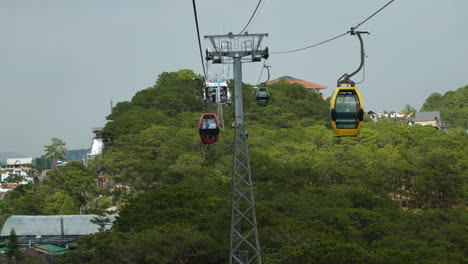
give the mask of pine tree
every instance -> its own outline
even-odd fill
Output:
[[[11,263],[16,263],[17,260],[19,260],[20,254],[20,248],[17,235],[14,228],[12,228],[10,234],[9,238],[8,236],[8,241],[6,245],[7,250],[8,249],[6,253],[7,258],[13,262]]]

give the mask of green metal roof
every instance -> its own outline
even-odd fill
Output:
[[[64,254],[69,251],[69,249],[50,244],[47,244],[43,245],[35,245],[35,248],[41,249],[48,252],[45,254],[52,255],[60,255]]]

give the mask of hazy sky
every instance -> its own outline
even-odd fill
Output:
[[[13,151],[30,156],[40,156],[52,137],[62,138],[70,149],[89,148],[92,137],[91,127],[103,126],[110,111],[110,102],[128,101],[138,91],[153,85],[160,73],[188,68],[202,74],[191,0],[140,0],[136,1],[120,0],[0,0],[0,111],[3,117],[0,132],[0,152]],[[360,86],[366,110],[400,110],[407,104],[420,108],[427,97],[434,92],[444,93],[468,84],[468,0],[397,0],[358,29],[372,32],[370,36],[364,36],[366,52],[366,78]],[[268,33],[269,37],[262,43],[272,51],[283,51],[308,46],[346,32],[384,5],[389,0],[334,0],[324,1],[302,0],[263,0],[260,10],[247,31],[251,33]],[[359,63],[359,46],[356,36],[345,36],[327,44],[297,53],[270,56],[268,63],[271,67],[272,78],[287,75],[329,86],[324,95],[330,96],[337,80],[343,73],[355,71]],[[198,0],[197,6],[203,49],[209,48],[209,42],[203,39],[203,35],[238,33],[246,24],[257,4],[257,0]],[[257,83],[262,63],[243,64],[244,83]],[[363,75],[357,75],[354,81],[360,81]]]

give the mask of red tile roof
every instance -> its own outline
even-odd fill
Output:
[[[279,82],[279,81],[284,79],[285,80],[292,84],[293,83],[298,83],[302,85],[307,89],[324,89],[329,87],[324,85],[323,85],[312,82],[302,80],[298,79],[288,76],[284,76],[271,81],[270,81],[265,84],[269,85]]]

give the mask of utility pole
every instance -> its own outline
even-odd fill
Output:
[[[268,36],[268,34],[248,34],[246,31],[245,34],[237,35],[230,33],[226,35],[216,35],[206,36],[210,41],[214,49],[212,52],[206,51],[206,59],[211,60],[215,63],[222,63],[224,57],[232,58],[233,62],[233,66],[235,87],[235,128],[234,151],[234,164],[232,180],[232,209],[229,264],[236,264],[261,263],[260,245],[258,236],[254,197],[252,187],[252,183],[247,140],[248,135],[243,118],[242,77],[242,61],[257,62],[268,58],[268,48],[261,50],[260,44],[264,37]]]

